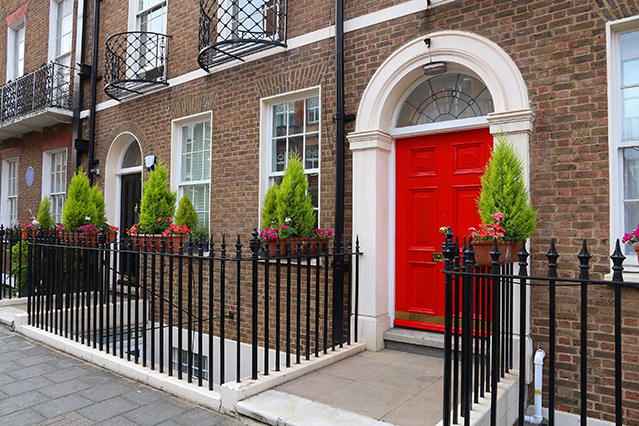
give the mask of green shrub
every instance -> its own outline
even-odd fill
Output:
[[[279,190],[279,186],[276,184],[270,187],[266,194],[263,207],[262,214],[262,222],[261,227],[264,228],[271,227],[273,224],[278,222],[277,211],[277,197]]]
[[[45,195],[40,202],[38,211],[37,220],[40,224],[41,228],[49,230],[51,229],[55,229],[55,225],[54,220],[51,213],[51,203],[48,195]]]
[[[63,224],[69,231],[73,231],[80,226],[86,224],[85,218],[90,217],[92,221],[97,215],[91,187],[88,178],[84,173],[80,166],[73,176],[67,191],[67,198],[63,210],[62,216]]]
[[[92,222],[99,229],[106,223],[105,216],[105,203],[102,192],[95,184],[91,189],[92,200],[95,207],[95,217],[92,216]]]
[[[176,215],[176,225],[186,225],[193,233],[196,229],[198,224],[198,216],[196,211],[189,197],[185,194],[180,201]]]
[[[297,230],[297,236],[304,237],[309,236],[312,232],[315,222],[315,214],[312,202],[311,197],[307,192],[308,185],[304,171],[302,162],[297,152],[290,155],[281,185],[278,192],[276,201],[277,207],[277,218],[280,225],[286,224],[292,227]],[[291,221],[287,224],[287,217]]]
[[[514,147],[505,134],[499,134],[488,163],[481,179],[482,188],[477,203],[479,213],[483,222],[492,224],[495,220],[490,216],[500,211],[505,216],[499,223],[505,230],[504,240],[508,241],[521,242],[522,238],[529,238],[535,230],[537,211],[533,209],[528,192],[525,185],[524,178],[523,164]]]
[[[177,194],[168,188],[168,172],[166,167],[163,163],[158,163],[153,171],[150,172],[148,181],[144,183],[144,193],[141,201],[139,222],[141,232],[150,234],[161,233],[166,228],[165,221],[158,223],[158,218],[174,217]]]

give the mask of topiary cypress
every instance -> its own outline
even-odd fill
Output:
[[[196,211],[189,197],[185,194],[180,201],[176,215],[175,219],[177,225],[186,225],[191,231],[195,232],[198,224],[198,216]]]
[[[42,229],[54,229],[55,225],[54,220],[51,213],[51,203],[48,195],[45,195],[42,199],[40,203],[37,217],[37,221],[39,222]]]
[[[290,225],[297,230],[298,236],[303,237],[309,236],[312,232],[315,221],[315,214],[312,202],[311,197],[307,192],[308,185],[304,171],[302,162],[297,152],[290,155],[283,179],[278,192],[276,201],[277,207],[277,216],[279,224],[285,224],[285,218],[291,218]]]
[[[272,227],[273,222],[278,223],[277,210],[277,196],[279,191],[279,187],[276,183],[270,187],[266,194],[264,201],[262,213],[262,228]]]
[[[62,216],[63,224],[68,230],[73,232],[78,227],[86,223],[85,217],[90,217],[92,221],[96,215],[96,211],[91,188],[88,177],[84,173],[80,166],[73,176],[67,191],[67,198],[63,210]]]
[[[488,223],[494,223],[491,215],[501,211],[505,217],[499,222],[505,230],[505,241],[521,242],[522,238],[529,238],[535,230],[537,211],[533,209],[524,180],[523,164],[514,147],[505,134],[499,134],[490,159],[481,178],[482,189],[477,202],[478,210],[483,222]]]
[[[92,200],[96,210],[95,217],[93,217],[91,222],[100,228],[105,224],[105,203],[102,192],[95,184],[91,189]]]
[[[149,175],[149,179],[144,184],[144,193],[141,202],[139,220],[141,233],[160,233],[164,230],[164,226],[158,222],[158,218],[173,217],[175,212],[176,198],[176,193],[168,188],[168,172],[165,164],[159,163]]]

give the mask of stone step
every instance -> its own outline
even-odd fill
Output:
[[[389,349],[412,353],[427,355],[432,356],[444,357],[444,334],[436,332],[421,330],[396,327],[384,332],[385,347]]]

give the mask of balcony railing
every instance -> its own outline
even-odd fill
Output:
[[[72,68],[56,63],[49,63],[34,71],[9,82],[4,86],[0,87],[0,120],[2,125],[6,125],[27,115],[51,107],[66,109],[71,109],[73,72]]]
[[[210,71],[213,67],[230,61],[237,60],[243,61],[242,57],[259,51],[278,46],[286,47],[287,33],[287,0],[200,0],[199,45],[198,62],[201,68]]]
[[[137,31],[116,34],[108,38],[106,42],[105,71],[104,75],[105,93],[109,96],[117,100],[145,93],[155,88],[159,85],[167,85],[167,73],[169,42],[171,37],[163,34]]]

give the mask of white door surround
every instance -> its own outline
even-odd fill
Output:
[[[132,142],[137,144],[141,154],[141,158],[144,158],[142,154],[142,149],[136,136],[129,132],[123,132],[118,135],[112,143],[107,154],[105,165],[104,197],[106,201],[105,211],[106,217],[111,221],[108,223],[120,227],[120,209],[121,191],[120,176],[125,174],[140,173],[142,176],[142,166],[128,168],[124,169],[121,167],[124,156]]]
[[[359,337],[369,350],[380,350],[384,347],[383,332],[390,328],[394,313],[395,271],[395,189],[394,118],[400,102],[414,82],[423,76],[423,66],[431,60],[445,62],[448,67],[475,76],[483,82],[490,91],[494,105],[494,112],[486,116],[492,135],[505,132],[518,150],[524,163],[526,180],[529,184],[529,140],[533,117],[524,80],[512,59],[496,44],[487,39],[472,33],[456,31],[442,31],[423,36],[408,43],[390,55],[372,77],[360,100],[355,130],[347,136],[353,156],[353,234],[360,237],[361,249],[364,254],[361,259],[360,272]],[[424,126],[422,134],[464,129],[451,125],[442,126],[435,123],[432,127]],[[430,50],[424,42],[425,38],[431,38]]]

